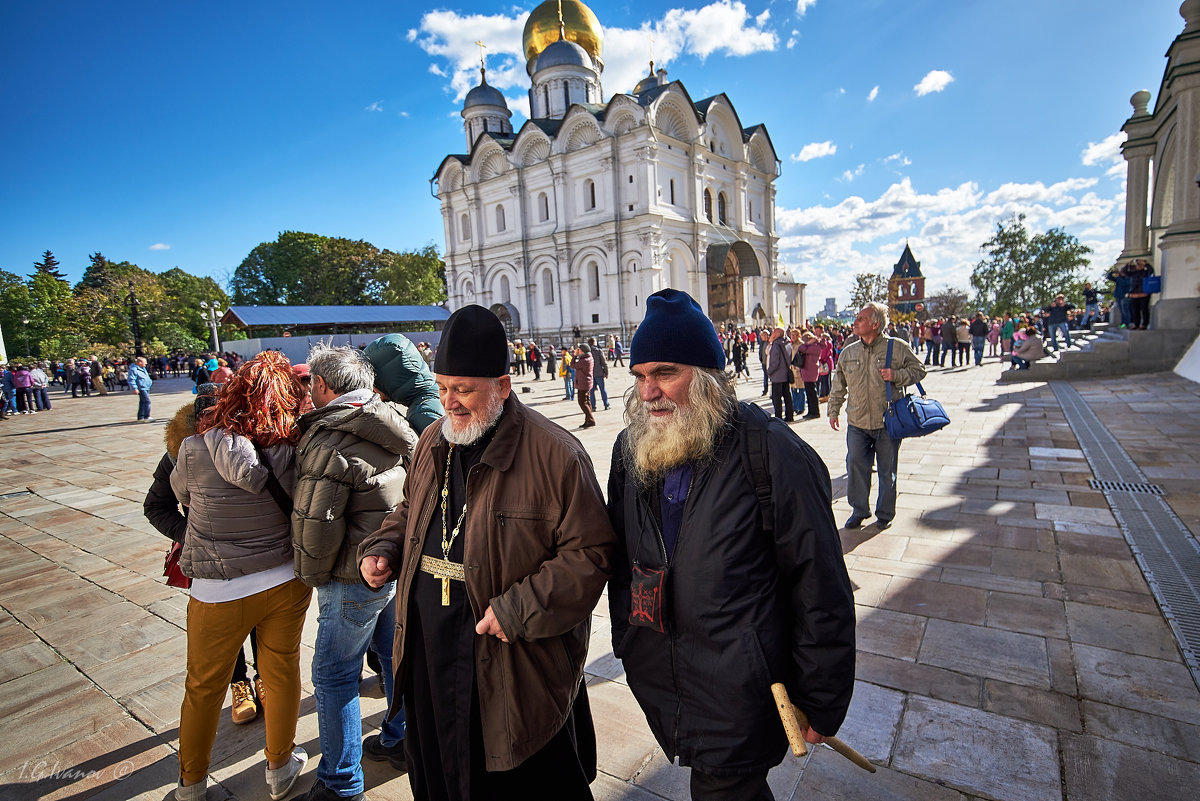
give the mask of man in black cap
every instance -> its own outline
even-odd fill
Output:
[[[691,796],[694,801],[765,801],[773,798],[767,782],[768,769],[782,761],[788,745],[769,685],[780,681],[813,726],[804,733],[815,744],[838,732],[853,691],[855,651],[853,597],[832,512],[830,478],[821,458],[781,421],[752,404],[737,402],[713,325],[687,293],[667,289],[647,297],[646,316],[630,343],[630,367],[637,385],[626,397],[626,427],[614,447],[609,483],[609,514],[619,539],[608,593],[614,654],[622,660],[629,684],[668,760],[691,767]]]
[[[365,581],[376,588],[397,579],[394,659],[400,696],[393,701],[390,717],[403,704],[407,714],[406,756],[414,799],[592,799],[588,785],[595,776],[595,739],[582,676],[590,629],[590,615],[608,578],[614,537],[590,460],[580,443],[554,423],[520,403],[511,391],[505,331],[494,313],[472,304],[450,315],[433,366],[445,417],[422,432],[405,482],[404,501],[359,548],[359,567]]]

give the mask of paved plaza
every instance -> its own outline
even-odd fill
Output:
[[[1177,634],[1193,624],[1178,608],[1169,623],[1152,592],[1172,590],[1159,573],[1152,587],[1138,565],[1150,557],[1121,530],[1132,519],[1091,479],[1104,478],[1098,463],[1119,452],[1162,492],[1159,530],[1138,532],[1193,551],[1200,528],[1200,386],[1168,373],[1062,384],[1000,384],[998,359],[981,367],[934,370],[923,384],[952,415],[948,429],[901,446],[899,511],[892,528],[841,532],[858,608],[858,682],[842,737],[880,767],[872,776],[824,747],[802,761],[790,757],[770,775],[776,799],[911,799],[915,801],[1088,801],[1194,797],[1200,782],[1200,692]],[[127,392],[75,400],[53,391],[54,410],[0,422],[0,799],[164,800],[173,791],[185,662],[185,593],[165,586],[160,574],[168,541],[145,522],[141,504],[162,450],[163,419],[193,398],[186,378],[155,382],[152,425],[135,423],[137,399]],[[687,771],[669,764],[657,747],[611,652],[606,598],[596,609],[587,672],[602,771],[592,790],[601,800],[687,799]],[[265,800],[262,719],[241,727],[230,724],[227,703],[214,751],[209,799]],[[605,485],[612,445],[621,426],[620,395],[631,383],[626,371],[615,367],[609,380],[612,410],[597,412],[598,426],[580,433]],[[823,419],[794,424],[794,430],[817,449],[831,470],[838,523],[846,519],[844,438]],[[319,747],[309,671],[316,626],[314,607],[302,638],[304,687],[297,741],[314,756],[292,795],[300,795],[314,780]],[[562,380],[533,382],[530,375],[514,381],[519,397],[573,432],[583,420],[576,403],[563,400]],[[365,762],[369,800],[411,799],[407,779],[379,763]],[[384,707],[376,678],[364,676],[364,734],[377,729]],[[741,397],[764,403],[757,365],[753,382],[739,384]],[[1081,414],[1097,422],[1080,435]],[[1200,574],[1183,581],[1194,593]]]

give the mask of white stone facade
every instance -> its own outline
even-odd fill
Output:
[[[1200,328],[1200,195],[1200,0],[1186,0],[1179,9],[1186,26],[1167,51],[1168,64],[1153,111],[1149,110],[1150,92],[1142,90],[1131,97],[1134,113],[1122,127],[1128,137],[1121,149],[1127,162],[1127,184],[1125,246],[1117,263],[1124,264],[1133,258],[1147,258],[1162,277],[1162,294],[1152,296],[1152,328]]]
[[[630,94],[619,94],[600,104],[599,60],[577,66],[560,64],[564,52],[556,52],[553,66],[538,70],[536,57],[530,62],[532,107],[536,116],[514,134],[491,97],[469,96],[463,113],[470,153],[446,157],[434,176],[443,216],[449,309],[473,302],[498,310],[513,334],[558,343],[578,327],[583,334],[630,333],[643,316],[646,296],[667,286],[688,291],[717,322],[745,324],[777,318],[777,290],[787,292],[793,315],[804,313],[794,285],[777,287],[777,237],[774,226],[775,186],[780,163],[764,127],[744,128],[730,100],[723,94],[695,103],[680,82],[667,82],[664,69],[650,75]]]

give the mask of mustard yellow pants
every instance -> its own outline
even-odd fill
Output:
[[[252,628],[257,628],[258,652],[257,672],[262,681],[266,700],[262,703],[266,726],[266,759],[277,763],[291,757],[298,718],[301,684],[299,663],[301,634],[312,590],[297,578],[286,583],[240,600],[210,604],[189,599],[187,615],[187,668],[184,699],[181,710],[179,759],[182,779],[191,783],[206,778],[220,717],[237,656]]]

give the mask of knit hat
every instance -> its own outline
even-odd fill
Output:
[[[725,356],[712,322],[703,312],[697,302],[687,293],[672,289],[665,289],[646,297],[646,315],[633,337],[629,347],[630,366],[647,362],[671,362],[704,368],[725,369]]]
[[[509,370],[509,355],[506,334],[503,325],[495,314],[482,306],[470,304],[454,312],[445,323],[433,367],[434,373],[447,376],[495,378],[506,375]]]

